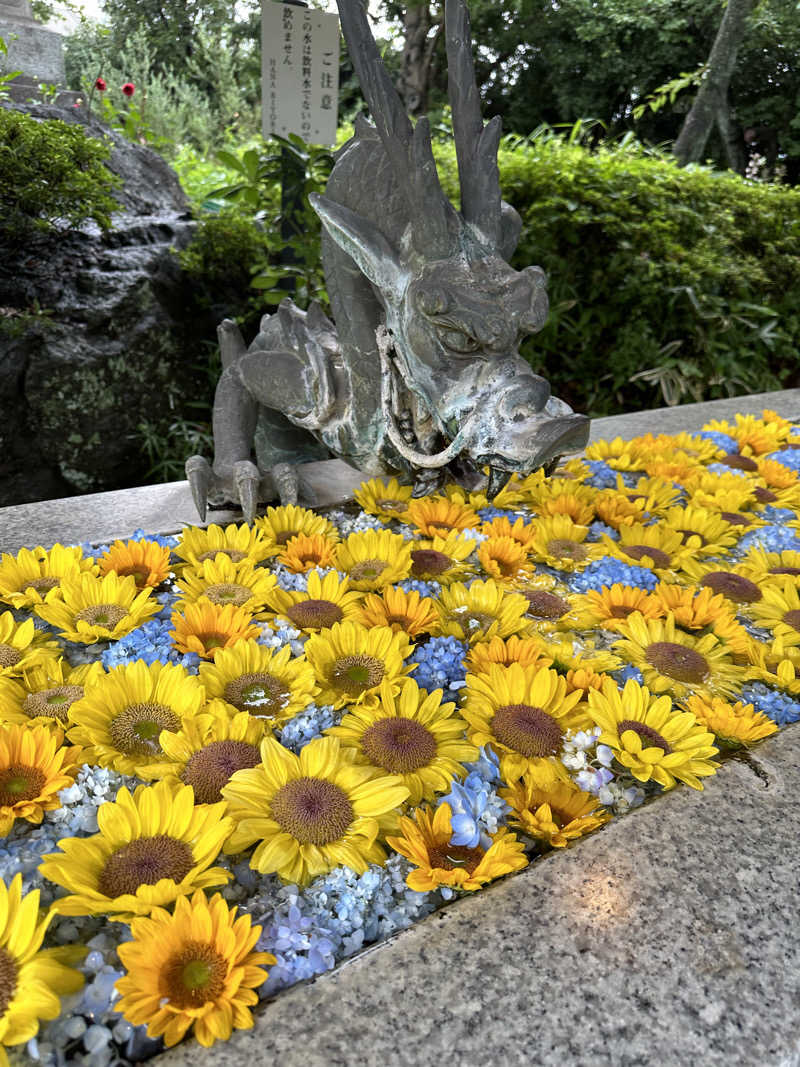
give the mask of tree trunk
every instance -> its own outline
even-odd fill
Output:
[[[728,102],[728,89],[739,49],[745,34],[747,20],[758,0],[729,0],[708,59],[708,68],[678,137],[673,146],[673,152],[681,165],[702,160],[709,135],[717,117],[721,116],[720,126],[724,128],[727,124],[725,116],[729,115]]]
[[[404,39],[401,93],[407,113],[415,117],[425,114],[428,108],[428,98],[434,49],[441,29],[441,20],[434,20],[428,0],[408,0],[404,17]],[[430,30],[435,27],[435,33],[430,37]]]

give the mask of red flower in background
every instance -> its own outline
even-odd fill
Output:
[[[105,92],[107,88],[107,84],[103,77],[98,77],[94,84],[95,89],[101,92]]]
[[[133,82],[129,82],[122,85],[121,90],[124,95],[128,97],[133,97],[135,90],[135,86]]]

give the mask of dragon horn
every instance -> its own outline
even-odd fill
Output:
[[[212,481],[212,471],[206,459],[199,455],[194,455],[187,458],[185,465],[185,472],[190,488],[194,503],[202,523],[206,518],[208,492]]]

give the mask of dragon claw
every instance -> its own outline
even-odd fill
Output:
[[[237,462],[234,466],[233,475],[236,494],[242,510],[244,519],[249,525],[253,523],[257,509],[260,475],[256,466],[247,460]]]
[[[208,496],[213,479],[211,467],[205,458],[199,455],[193,455],[186,460],[185,471],[195,505],[200,516],[201,521],[205,522]]]
[[[270,470],[281,505],[284,506],[297,503],[298,497],[298,480],[297,469],[293,464],[285,463],[277,463]]]

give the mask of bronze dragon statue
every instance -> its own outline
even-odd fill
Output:
[[[400,473],[415,484],[415,494],[430,492],[446,478],[477,486],[488,466],[488,495],[493,498],[515,471],[524,475],[586,445],[590,421],[551,395],[547,380],[535,374],[517,350],[521,337],[543,327],[548,311],[545,273],[536,265],[517,271],[508,266],[522,227],[518,213],[501,199],[497,156],[501,127],[499,116],[483,125],[473,62],[466,0],[446,0],[445,21],[448,80],[461,198],[458,212],[442,191],[434,161],[428,119],[411,123],[380,57],[361,0],[338,0],[343,33],[375,125],[359,117],[353,137],[338,153],[324,196],[311,197],[323,226],[322,259],[335,326],[315,303],[305,312],[286,299],[275,314],[262,317],[259,333],[248,349],[235,323],[226,319],[218,329],[223,367],[216,391],[213,418],[215,453],[213,469],[202,456],[191,456],[185,467],[195,502],[203,519],[207,504],[238,503],[250,522],[260,501],[295,502],[297,494],[297,464],[334,456],[370,475]]]

